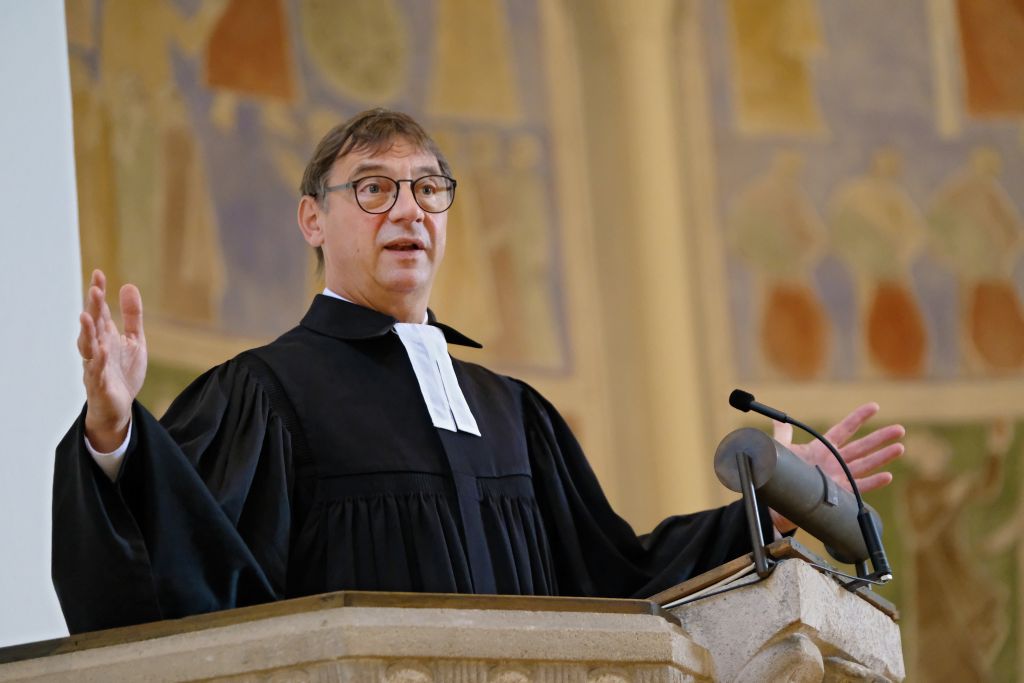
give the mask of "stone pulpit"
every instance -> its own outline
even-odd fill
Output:
[[[898,627],[883,601],[849,591],[792,552],[793,542],[784,541],[768,547],[776,558],[789,554],[766,579],[723,592],[715,590],[682,605],[663,609],[655,601],[595,599],[340,592],[0,649],[0,682],[33,681],[103,682],[136,681],[310,682],[383,681],[394,683],[517,683],[536,680],[546,683],[680,683],[692,681],[901,681],[904,675]],[[706,590],[722,577],[721,572],[692,580],[655,598],[662,600],[696,595],[694,588]]]

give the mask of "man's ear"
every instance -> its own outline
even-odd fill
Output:
[[[322,215],[326,208],[321,206],[313,196],[305,195],[300,200],[297,212],[297,219],[300,230],[306,242],[313,247],[321,247],[324,241]]]

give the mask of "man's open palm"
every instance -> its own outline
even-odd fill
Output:
[[[86,433],[95,448],[102,451],[114,450],[123,438],[130,420],[132,403],[143,385],[147,366],[147,351],[143,327],[142,302],[139,290],[129,283],[120,289],[120,307],[124,330],[123,334],[117,329],[106,301],[106,278],[102,271],[94,270],[81,317],[78,346],[84,365],[83,379],[87,396]]]

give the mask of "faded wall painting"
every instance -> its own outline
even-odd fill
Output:
[[[906,455],[896,470],[897,481],[891,490],[871,501],[884,516],[891,563],[898,569],[900,577],[882,592],[900,605],[905,658],[912,681],[1020,681],[1021,581],[1024,577],[1024,507],[1020,504],[1024,442],[1024,421],[998,418],[986,422],[942,425],[909,424]]]
[[[734,66],[733,89],[736,107],[736,123],[746,133],[812,133],[823,130],[824,125],[813,84],[814,61],[822,50],[823,36],[816,0],[777,0],[754,2],[747,0],[728,0],[732,38],[730,55]]]
[[[1024,3],[1020,0],[988,0],[984,2],[973,0],[956,0],[956,14],[960,28],[967,107],[971,114],[980,117],[996,117],[1010,115],[1024,116],[1024,73],[1018,68],[1007,68],[1009,64],[1020,65],[1024,59],[1024,47],[1020,38],[1024,29]]]
[[[715,339],[730,339],[710,379],[714,387],[747,386],[770,404],[780,395],[825,425],[825,412],[849,409],[853,400],[880,399],[887,418],[907,424],[906,450],[892,487],[867,496],[886,519],[885,537],[897,579],[882,591],[900,607],[909,681],[1024,681],[1024,507],[1021,503],[1024,449],[1024,83],[1024,5],[1018,0],[800,1],[704,0],[699,15],[712,151],[703,169],[713,174],[715,189],[699,239],[714,257],[696,266],[717,287],[707,287],[708,355],[716,358]]]
[[[448,254],[431,303],[437,315],[486,345],[481,358],[506,369],[559,375],[569,371],[567,331],[564,325],[557,194],[554,182],[538,8],[534,2],[477,2],[470,0],[354,0],[345,3],[322,0],[67,0],[84,279],[95,266],[105,269],[114,288],[127,281],[141,287],[155,376],[166,375],[168,388],[180,386],[181,379],[296,325],[319,284],[312,255],[295,226],[297,188],[305,164],[320,136],[350,115],[377,105],[411,112],[438,138],[460,181],[449,224]]]
[[[1024,42],[1010,38],[1024,25],[1024,6],[1018,0],[952,3],[948,14],[958,40],[945,42],[933,33],[949,27],[935,17],[937,1],[906,3],[732,0],[727,3],[706,3],[706,35],[724,38],[705,42],[713,102],[719,214],[725,233],[731,336],[740,379],[753,382],[1003,378],[1024,376],[1024,222],[1020,211],[1024,195],[1023,70]],[[939,85],[935,61],[955,63],[959,132],[952,136],[938,129]]]

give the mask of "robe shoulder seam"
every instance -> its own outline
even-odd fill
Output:
[[[290,399],[270,364],[253,349],[240,354],[232,360],[250,372],[265,391],[272,409],[281,419],[292,440],[292,458],[296,465],[312,465],[314,461],[302,425]]]

